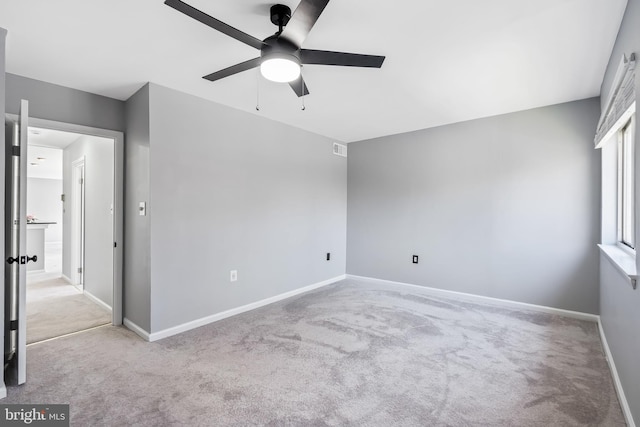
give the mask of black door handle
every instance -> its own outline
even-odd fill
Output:
[[[37,262],[37,255],[35,255],[31,257],[27,256],[13,257],[8,257],[6,260],[7,263],[11,265],[11,264],[16,263],[25,264],[28,262]]]

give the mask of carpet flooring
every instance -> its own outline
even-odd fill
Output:
[[[102,325],[111,323],[111,314],[108,310],[92,301],[76,288],[60,278],[56,278],[27,284],[26,298],[27,302],[27,344],[33,343]]]
[[[124,328],[109,326],[29,346],[27,384],[8,388],[8,396],[3,403],[70,403],[71,426],[345,426],[625,426],[595,323],[535,312],[509,309],[430,296],[420,289],[349,280],[149,344]]]

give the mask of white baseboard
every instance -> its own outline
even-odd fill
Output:
[[[152,342],[193,329],[239,314],[265,306],[291,297],[323,287],[345,279],[347,275],[342,275],[301,288],[245,305],[219,313],[205,317],[192,321],[173,327],[149,334],[148,340]]]
[[[90,292],[86,290],[84,290],[83,294],[95,303],[101,306],[106,309],[110,312],[112,312],[112,307],[94,295]]]
[[[63,274],[62,273],[61,277],[64,281],[65,280],[68,284],[73,285],[73,284],[70,278]]]
[[[381,279],[354,275],[347,275],[347,278],[358,280],[379,282],[416,288],[435,296],[467,300],[465,301],[476,302],[514,308],[525,309],[552,314],[559,315],[566,317],[594,322],[598,322],[599,318],[598,315],[544,306],[508,300],[501,299],[454,291],[435,288],[412,284]]]
[[[598,322],[598,326],[603,347],[605,354],[613,379],[616,392],[628,427],[635,427],[636,425],[623,389],[615,364],[612,354],[609,347],[601,321],[600,319]]]
[[[125,317],[123,320],[123,325],[138,335],[142,338],[147,341],[150,341],[150,334],[142,328]]]

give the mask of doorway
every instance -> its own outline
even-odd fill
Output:
[[[5,192],[5,232],[10,238],[5,239],[5,324],[5,381],[21,384],[26,381],[26,327],[29,322],[26,315],[27,275],[27,263],[41,261],[47,266],[46,260],[41,259],[46,254],[42,248],[40,257],[26,252],[28,217],[26,206],[28,181],[27,177],[28,143],[29,129],[57,131],[76,134],[85,138],[96,137],[109,143],[108,158],[98,155],[86,156],[85,171],[85,183],[95,180],[87,174],[91,170],[110,169],[110,179],[94,181],[99,184],[93,192],[85,193],[85,231],[89,230],[87,219],[92,218],[89,208],[88,194],[107,195],[110,203],[98,205],[97,212],[109,216],[105,227],[94,227],[99,223],[106,224],[94,218],[93,237],[85,233],[83,265],[83,296],[90,297],[88,271],[94,271],[94,277],[103,279],[100,283],[109,285],[108,297],[94,290],[98,296],[97,300],[105,301],[110,297],[111,307],[111,325],[122,325],[122,274],[123,204],[123,134],[120,132],[28,117],[28,101],[21,100],[20,115],[9,114],[5,116],[6,141]],[[94,267],[88,268],[88,243],[97,243],[105,250],[102,259],[108,262],[95,262],[98,257],[92,257]],[[58,280],[68,279],[64,272],[70,258],[66,253],[68,246],[63,244],[63,272]],[[66,223],[70,215],[65,215],[62,222],[64,232],[69,234],[72,228]],[[66,201],[65,194],[71,193],[64,188],[60,201]],[[110,238],[106,245],[98,236]],[[86,144],[89,150],[95,148],[97,144]],[[72,153],[68,158],[77,158],[80,154]],[[4,387],[0,387],[0,394],[4,394]],[[65,184],[71,180],[64,179]],[[31,219],[38,218],[32,214]],[[105,264],[108,271],[105,275]]]
[[[27,275],[26,307],[27,319],[27,345],[99,326],[113,323],[114,285],[113,251],[114,233],[114,162],[115,139],[85,134],[30,126],[28,139],[27,232],[27,251],[38,256],[39,262],[30,266]],[[57,171],[53,176],[43,176],[44,170]],[[88,161],[94,165],[90,171],[86,169]]]

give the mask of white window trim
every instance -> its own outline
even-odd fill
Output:
[[[636,259],[635,254],[631,254],[627,251],[617,245],[611,245],[599,244],[598,246],[601,252],[611,263],[615,268],[627,278],[633,289],[637,289],[637,284],[638,276],[636,266]]]
[[[633,222],[631,225],[633,232],[633,246],[624,239],[624,213],[626,206],[624,203],[624,194],[626,189],[625,182],[625,173],[624,169],[625,163],[624,143],[625,131],[631,129],[632,146],[630,153],[625,153],[631,155],[631,160],[635,165],[635,119],[632,115],[627,121],[622,123],[616,132],[617,138],[616,146],[617,154],[617,181],[616,196],[617,200],[616,225],[616,237],[618,246],[635,256],[636,253],[635,248],[637,244],[635,237],[635,230],[636,226],[635,221],[636,216],[635,187],[636,166],[633,167],[633,175],[631,183],[633,196],[632,203],[634,204],[633,209]]]

